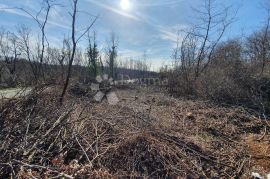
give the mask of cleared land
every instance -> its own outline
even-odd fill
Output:
[[[270,145],[269,126],[253,111],[239,107],[219,106],[208,102],[177,99],[155,90],[143,88],[135,88],[117,89],[116,92],[121,102],[114,106],[108,105],[106,100],[100,103],[95,103],[92,98],[93,94],[89,93],[82,96],[78,93],[74,94],[70,89],[63,107],[58,105],[59,87],[48,87],[43,89],[35,90],[30,94],[20,99],[14,99],[4,104],[1,109],[0,156],[1,165],[0,172],[0,177],[35,177],[39,178],[64,176],[68,178],[140,178],[144,177],[157,178],[175,178],[179,177],[194,178],[238,178],[249,178],[252,172],[258,172],[265,177],[270,170]]]

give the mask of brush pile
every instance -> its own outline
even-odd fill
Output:
[[[259,137],[259,143],[269,147],[269,137],[267,133],[270,129],[253,113],[241,108],[219,107],[215,105],[203,102],[182,101],[150,96],[148,100],[145,94],[138,96],[143,93],[135,90],[121,91],[121,102],[114,106],[110,106],[106,102],[96,103],[90,98],[78,98],[69,93],[63,106],[59,106],[57,88],[35,90],[27,96],[2,102],[0,108],[0,178],[132,178],[175,178],[179,177],[188,178],[247,178],[253,170],[264,172],[270,171],[270,160],[269,151],[265,154],[260,153],[260,158],[255,160],[250,147],[254,143],[248,143],[244,140],[250,136]],[[262,163],[257,164],[260,159]]]

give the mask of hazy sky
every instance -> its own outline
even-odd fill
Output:
[[[79,0],[79,8],[80,12],[78,17],[77,30],[81,30],[89,24],[93,18],[93,15],[99,15],[99,19],[95,24],[93,28],[97,33],[100,48],[104,47],[112,30],[119,37],[119,54],[123,57],[141,57],[145,50],[147,57],[151,59],[153,68],[155,69],[164,63],[168,63],[175,43],[177,31],[183,28],[187,28],[191,23],[196,22],[196,15],[192,7],[198,8],[204,0],[129,0],[129,8],[123,3],[121,7],[121,0]],[[233,5],[233,9],[239,9],[235,22],[227,32],[225,38],[232,38],[242,34],[247,35],[253,31],[262,27],[266,18],[266,14],[260,5],[266,0],[217,0],[221,6]],[[71,9],[70,0],[56,0],[63,6],[56,6],[51,12],[48,25],[46,31],[51,42],[51,44],[56,46],[61,43],[62,39],[70,34],[70,17],[68,13]],[[4,11],[0,10],[0,25],[12,31],[16,30],[17,25],[24,24],[30,27],[33,33],[39,32],[37,25],[29,16],[20,10],[9,9]],[[35,14],[40,9],[42,0],[0,0],[0,8],[17,7],[22,7]],[[83,45],[83,40],[80,45]]]

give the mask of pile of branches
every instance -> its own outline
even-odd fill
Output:
[[[183,177],[196,178],[203,177],[207,178],[218,177],[241,177],[245,171],[244,166],[247,156],[245,146],[229,141],[219,140],[212,144],[221,150],[215,153],[212,148],[195,142],[192,138],[188,137],[181,131],[177,132],[177,120],[174,125],[174,130],[161,126],[156,118],[138,111],[126,106],[110,106],[106,103],[94,103],[88,99],[69,98],[62,107],[58,103],[58,95],[54,92],[47,93],[42,90],[35,90],[27,96],[3,102],[0,109],[0,178],[109,178],[130,177],[139,178],[143,177],[158,178],[170,178]],[[179,119],[179,126],[183,121]],[[204,130],[214,131],[208,128]]]

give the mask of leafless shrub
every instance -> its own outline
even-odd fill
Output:
[[[269,16],[267,19],[265,27],[246,38],[242,39],[238,38],[225,41],[221,41],[226,30],[234,20],[234,16],[230,16],[231,12],[231,7],[219,8],[215,1],[210,0],[206,0],[202,10],[196,10],[200,16],[198,24],[186,32],[181,42],[177,40],[177,45],[173,53],[174,67],[172,71],[168,73],[170,91],[182,96],[190,96],[213,100],[218,102],[245,105],[265,112],[265,108],[258,104],[262,103],[267,106],[267,113],[269,113],[269,92],[265,90],[260,90],[261,86],[266,89],[268,85],[265,79],[270,79],[268,61],[269,57]],[[263,80],[265,83],[261,84]]]
[[[172,177],[198,177],[203,176],[207,178],[216,177],[239,177],[249,172],[247,152],[245,145],[238,143],[239,134],[260,127],[260,120],[241,108],[232,108],[218,107],[209,103],[192,102],[188,101],[183,104],[177,104],[172,107],[173,111],[162,111],[163,115],[169,113],[174,116],[173,119],[154,118],[154,111],[159,111],[165,106],[155,105],[161,102],[152,99],[148,101],[150,109],[147,114],[133,109],[131,104],[125,105],[109,106],[105,104],[95,104],[90,101],[70,96],[64,105],[60,106],[58,100],[57,86],[45,87],[35,89],[29,96],[2,103],[0,111],[0,120],[1,126],[0,139],[1,143],[0,148],[0,177],[35,177],[40,178],[49,177],[56,177],[79,178],[84,176],[143,177],[157,178]],[[241,124],[234,121],[241,120]]]

